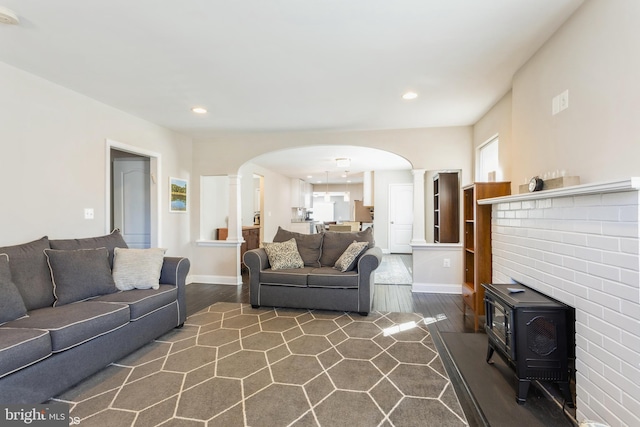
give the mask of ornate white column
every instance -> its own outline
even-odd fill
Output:
[[[425,169],[413,169],[412,171],[414,180],[413,187],[413,231],[411,244],[426,244],[425,233],[425,194],[424,179],[426,171]]]

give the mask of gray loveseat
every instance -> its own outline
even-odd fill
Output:
[[[109,235],[83,239],[49,240],[46,236],[33,242],[0,248],[0,404],[28,403],[33,404],[45,401],[172,329],[181,326],[186,319],[185,282],[190,265],[188,258],[164,257],[164,250],[120,250],[127,246],[117,230]],[[119,290],[115,283],[125,286],[134,276],[143,289]],[[121,268],[114,258],[114,253],[123,260]],[[145,258],[141,261],[135,261],[140,254]],[[152,278],[145,276],[150,269]],[[116,280],[116,266],[120,279]],[[137,274],[129,274],[132,268]]]
[[[285,242],[291,239],[295,239],[298,251],[304,263],[304,267],[288,269],[272,269],[264,247],[247,251],[242,258],[250,273],[250,301],[253,307],[267,306],[360,312],[363,316],[370,312],[374,293],[374,272],[381,262],[383,252],[375,245],[371,228],[361,232],[327,232],[309,235],[292,232],[279,228],[272,242]],[[368,242],[367,248],[355,260],[351,268],[343,272],[333,267],[341,256],[353,241],[360,242]]]

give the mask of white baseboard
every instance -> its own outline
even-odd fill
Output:
[[[189,275],[186,280],[186,284],[195,283],[213,284],[226,285],[230,285],[235,286],[242,285],[242,276],[227,276],[205,275]]]
[[[412,292],[419,293],[431,293],[454,294],[462,294],[462,284],[449,284],[427,283],[418,283],[414,282],[412,285]]]

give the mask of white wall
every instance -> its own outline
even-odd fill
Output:
[[[104,235],[106,230],[106,138],[161,154],[161,175],[157,181],[162,187],[161,240],[160,245],[167,248],[169,255],[190,256],[189,216],[185,214],[169,214],[168,209],[168,176],[191,179],[192,144],[190,139],[120,111],[45,80],[0,62],[0,80],[2,84],[2,95],[0,99],[0,126],[2,130],[0,164],[0,176],[5,187],[0,215],[0,245],[9,245],[34,240],[46,235],[52,238],[66,238]],[[95,212],[94,220],[84,220],[84,208],[93,208]]]
[[[640,86],[637,81],[640,71],[640,38],[640,3],[636,0],[616,0],[612,1],[586,1],[543,47],[519,71],[513,79],[513,129],[510,165],[511,181],[521,184],[526,177],[558,169],[580,177],[582,184],[638,175],[640,152]],[[568,88],[569,94],[569,108],[556,115],[551,114],[552,98]]]

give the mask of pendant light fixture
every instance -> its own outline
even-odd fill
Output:
[[[326,171],[326,190],[324,198],[325,203],[326,202],[330,202],[331,200],[329,192],[329,171]]]
[[[346,202],[349,202],[350,200],[350,194],[348,190],[348,171],[345,171],[345,181],[346,179],[345,188],[344,199],[342,199]]]

